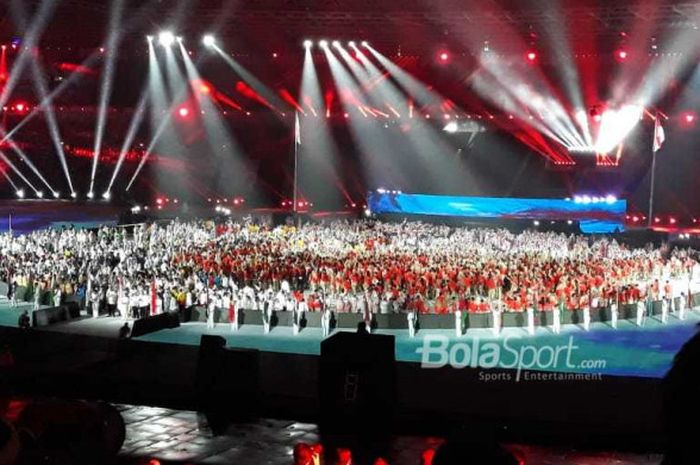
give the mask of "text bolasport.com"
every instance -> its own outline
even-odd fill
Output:
[[[472,367],[476,368],[514,370],[516,375],[508,372],[492,372],[484,371],[479,374],[479,379],[486,382],[493,381],[567,381],[574,380],[589,381],[602,379],[602,374],[597,371],[605,369],[607,365],[606,360],[576,360],[575,352],[580,348],[574,344],[574,337],[570,336],[567,344],[556,345],[538,344],[524,344],[522,339],[509,337],[497,342],[491,340],[483,342],[478,338],[450,344],[451,339],[443,335],[426,335],[423,339],[423,344],[416,351],[421,357],[421,367],[429,369],[449,366],[455,368]],[[513,344],[516,340],[519,344]]]

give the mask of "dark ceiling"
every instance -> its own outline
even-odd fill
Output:
[[[469,38],[476,28],[485,40],[499,41],[499,36],[516,30],[527,40],[534,39],[545,29],[564,23],[570,39],[574,41],[591,37],[616,39],[622,33],[634,27],[661,34],[670,29],[697,29],[700,18],[700,2],[669,0],[620,1],[602,0],[565,1],[543,0],[485,0],[475,1],[453,0],[402,0],[398,1],[348,0],[124,0],[127,6],[126,17],[130,23],[129,36],[133,38],[176,24],[178,32],[188,37],[215,29],[222,38],[237,39],[252,38],[257,42],[277,46],[281,43],[298,42],[307,37],[317,38],[364,39],[388,46],[400,46],[417,51],[435,41],[460,42]],[[96,46],[104,41],[111,3],[105,0],[61,0],[42,41],[54,44]],[[10,15],[9,0],[0,5],[0,39],[19,35]],[[37,0],[15,0],[35,9],[41,2]]]

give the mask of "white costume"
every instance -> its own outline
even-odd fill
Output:
[[[459,309],[454,312],[455,318],[455,333],[457,337],[461,337],[462,335],[462,319],[461,317],[462,313]]]
[[[684,293],[681,293],[681,295],[679,299],[678,308],[678,318],[681,320],[685,320],[686,304],[686,300],[687,298]]]
[[[583,322],[584,330],[589,332],[590,328],[591,318],[590,307],[586,305],[583,309]]]
[[[207,304],[207,329],[211,329],[215,327],[214,319],[216,307],[216,300],[212,297],[213,298],[209,298],[209,302]]]
[[[500,333],[502,325],[502,313],[499,300],[492,304],[493,329],[492,327],[494,336],[498,336]]]
[[[553,323],[552,327],[554,334],[558,334],[560,333],[561,325],[561,310],[559,306],[558,305],[553,308],[552,313]]]
[[[636,322],[637,326],[643,326],[645,323],[645,315],[646,311],[644,302],[640,301],[638,303],[637,301],[636,316]]]
[[[672,302],[672,299],[663,299],[662,302],[662,313],[661,320],[664,325],[668,322],[669,308],[669,302]]]
[[[321,319],[322,331],[322,333],[323,337],[327,337],[329,335],[330,331],[331,318],[332,314],[330,309],[326,308],[323,312]]]
[[[535,312],[533,307],[528,307],[527,310],[528,332],[530,335],[534,335],[535,331]]]
[[[611,315],[611,324],[613,328],[613,329],[617,329],[618,323],[618,316],[619,318],[618,311],[618,307],[616,303],[612,303],[610,307]]]
[[[412,337],[411,338],[415,337],[416,329],[416,315],[415,311],[409,311],[407,315],[408,326],[409,332],[409,337]]]
[[[263,305],[262,313],[263,325],[264,333],[267,334],[270,332],[271,318],[272,311],[271,306],[269,301],[265,301]]]

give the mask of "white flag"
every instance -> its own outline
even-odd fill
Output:
[[[662,146],[665,140],[665,132],[660,122],[660,115],[656,114],[654,134],[653,152],[657,152]]]
[[[301,139],[300,124],[298,112],[295,112],[295,143],[299,145],[301,145]]]

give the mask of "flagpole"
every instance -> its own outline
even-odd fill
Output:
[[[293,185],[293,212],[296,217],[296,213],[297,215],[298,196],[298,140],[299,124],[298,113],[295,116],[294,143],[294,162]]]
[[[653,150],[652,156],[651,175],[650,192],[649,199],[648,222],[648,228],[651,228],[653,223],[653,206],[655,183],[655,174],[656,156],[657,150]]]

